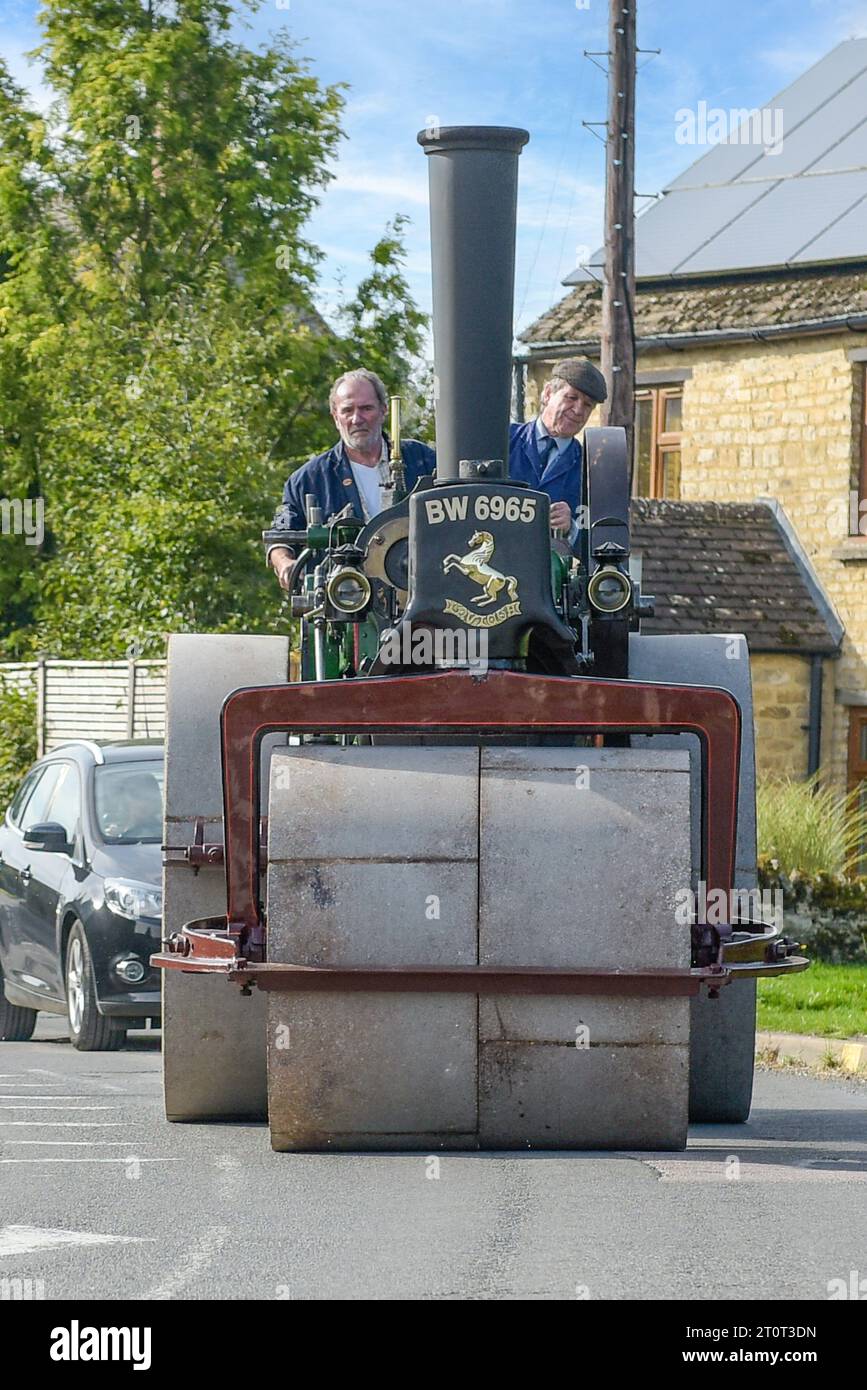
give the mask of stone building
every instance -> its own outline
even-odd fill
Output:
[[[867,118],[867,39],[843,42],[768,105],[785,130],[779,149],[740,144],[737,131],[687,169],[636,224],[636,306],[637,363],[635,496],[636,536],[644,553],[647,592],[665,579],[667,599],[656,630],[676,630],[746,631],[754,656],[760,761],[765,770],[802,776],[819,761],[823,778],[839,788],[859,786],[867,805]],[[599,359],[602,291],[593,263],[567,277],[568,296],[524,332],[516,369],[528,417],[555,360],[578,353]],[[686,544],[696,566],[713,550],[717,570],[703,593],[682,569],[662,575],[660,555],[671,552],[672,533]],[[756,602],[727,602],[733,589],[745,598],[736,570],[747,563]],[[789,580],[776,590],[782,547],[789,555]],[[771,640],[768,604],[778,631]]]

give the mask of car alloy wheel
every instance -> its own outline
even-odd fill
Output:
[[[81,940],[76,935],[70,943],[67,970],[67,1005],[70,1026],[74,1033],[80,1033],[84,1010],[83,977],[84,964]]]
[[[70,1041],[80,1051],[100,1051],[115,1050],[122,1046],[126,1038],[126,1028],[122,1022],[100,1014],[97,1001],[93,965],[85,932],[81,922],[74,922],[67,945],[65,972],[67,1010]]]

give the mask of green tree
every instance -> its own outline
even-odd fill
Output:
[[[432,383],[427,372],[419,367],[419,358],[423,348],[427,317],[414,305],[404,271],[405,260],[404,235],[408,218],[398,214],[372,250],[370,271],[360,282],[352,299],[343,306],[341,327],[348,349],[343,369],[362,364],[377,372],[394,394],[401,394],[406,402],[405,420],[408,428],[424,439],[433,438],[433,421],[431,407]]]
[[[40,353],[66,311],[68,234],[52,213],[54,193],[47,174],[51,161],[44,122],[27,105],[25,95],[0,62],[0,498],[36,499],[42,496],[39,441],[42,418],[41,392],[37,383]],[[0,647],[13,657],[24,654],[28,647],[41,557],[23,538],[7,532],[0,536]]]
[[[421,350],[426,317],[414,306],[403,270],[405,259],[403,239],[407,218],[398,214],[372,250],[370,271],[360,282],[352,300],[344,306],[342,317],[343,333],[356,359],[384,377],[391,377],[393,385],[404,387],[410,382],[414,360]]]
[[[36,711],[36,698],[35,689],[20,689],[0,677],[0,808],[5,811],[23,774],[35,759],[37,754]]]
[[[133,372],[124,357],[111,351],[114,340],[128,338],[131,325],[112,319],[102,339],[93,333],[59,343],[51,375],[50,426],[44,431],[48,491],[56,500],[57,556],[45,569],[40,601],[41,643],[54,654],[117,657],[131,641],[143,655],[160,654],[165,631],[270,629],[276,619],[275,596],[266,580],[259,537],[282,485],[286,465],[270,456],[262,421],[267,417],[269,382],[262,375],[262,358],[271,351],[272,339],[247,322],[239,333],[237,317],[219,294],[163,303],[162,317],[136,338],[138,358]]]
[[[239,7],[221,0],[46,0],[41,14],[45,40],[39,49],[48,81],[58,96],[53,167],[78,233],[80,271],[96,294],[123,290],[145,313],[165,295],[196,283],[216,260],[225,269],[227,291],[237,295],[239,284],[260,297],[279,293],[282,302],[306,305],[320,254],[303,236],[303,227],[328,176],[327,164],[340,138],[341,88],[321,86],[284,36],[259,53],[231,40],[230,29]]]
[[[326,387],[339,369],[369,360],[393,389],[407,387],[424,321],[409,296],[403,273],[402,223],[398,218],[373,251],[371,268],[334,334],[317,317],[314,299],[319,252],[304,235],[307,218],[327,180],[340,133],[341,90],[321,85],[284,37],[256,53],[229,38],[238,7],[220,0],[45,0],[40,54],[58,99],[47,121],[37,116],[5,73],[0,73],[0,475],[5,493],[44,497],[48,535],[40,555],[5,537],[0,558],[0,653],[26,657],[38,646],[58,656],[119,656],[131,640],[144,652],[157,652],[166,630],[269,630],[281,619],[257,541],[293,464],[333,441]]]

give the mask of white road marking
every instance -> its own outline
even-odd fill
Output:
[[[219,1227],[207,1230],[201,1234],[188,1251],[179,1266],[158,1285],[143,1295],[144,1299],[159,1300],[171,1300],[180,1296],[183,1289],[197,1278],[205,1268],[212,1264],[221,1251],[229,1234],[228,1227]]]
[[[30,1097],[21,1097],[18,1093],[12,1094],[0,1094],[0,1100],[17,1100],[21,1099],[37,1101],[62,1099],[65,1100],[82,1100],[95,1098],[94,1096],[86,1094],[80,1095],[69,1095],[65,1094],[57,1095],[42,1095]],[[99,1093],[95,1093],[97,1097]]]
[[[123,1122],[56,1122],[0,1121],[0,1128],[13,1127],[76,1127],[80,1128],[111,1127],[123,1127]]]
[[[120,1243],[154,1243],[154,1238],[128,1237],[22,1225],[14,1225],[0,1229],[0,1258],[7,1256],[33,1253],[39,1251],[67,1246],[91,1246]]]
[[[763,1152],[795,1152],[811,1150],[860,1149],[867,1153],[867,1141],[852,1139],[799,1139],[795,1140],[746,1138],[738,1137],[735,1147],[740,1154],[748,1151]],[[690,1138],[687,1147],[687,1155],[702,1153],[728,1154],[731,1149],[717,1139],[705,1141]],[[628,1157],[638,1158],[647,1157],[641,1150],[627,1153]]]
[[[114,1106],[94,1105],[69,1105],[65,1106],[51,1105],[18,1104],[13,1105],[0,1105],[0,1110],[19,1111],[23,1110],[36,1111],[67,1111],[71,1112],[86,1111],[118,1111],[121,1107]]]
[[[0,1158],[0,1164],[23,1164],[27,1165],[51,1163],[105,1163],[126,1165],[133,1161],[139,1164],[152,1163],[183,1162],[183,1158],[145,1158],[131,1153],[126,1158],[76,1158]]]
[[[10,1088],[14,1087],[14,1094],[2,1097],[13,1099],[25,1093],[34,1092],[32,1099],[37,1100],[55,1098],[44,1094],[45,1088],[57,1089],[57,1082],[19,1083],[7,1079],[5,1083]],[[63,1098],[99,1098],[105,1096],[119,1094],[130,1094],[128,1088],[98,1083],[85,1093],[61,1093]],[[76,1085],[88,1085],[91,1079],[87,1077],[78,1077],[74,1079]]]
[[[61,1146],[72,1147],[95,1146],[121,1146],[129,1148],[131,1144],[127,1141],[94,1140],[90,1141],[51,1141],[29,1140],[4,1140],[1,1147],[18,1146]]]
[[[734,1184],[741,1182],[857,1182],[867,1180],[867,1162],[856,1160],[864,1166],[846,1168],[846,1158],[821,1160],[810,1158],[788,1163],[762,1162],[740,1159],[735,1169],[729,1159],[738,1156],[733,1154],[727,1159],[712,1160],[667,1158],[641,1159],[643,1163],[658,1173],[662,1182],[676,1182]]]

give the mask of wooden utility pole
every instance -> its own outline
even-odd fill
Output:
[[[636,29],[636,0],[610,0],[605,220],[605,259],[601,353],[601,367],[609,388],[609,397],[603,409],[603,424],[627,428],[629,467],[633,462],[635,362],[634,305],[635,300],[634,225]]]

